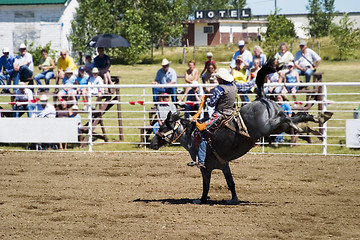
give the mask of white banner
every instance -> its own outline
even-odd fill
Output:
[[[346,147],[351,148],[360,148],[360,119],[350,119],[346,120]]]

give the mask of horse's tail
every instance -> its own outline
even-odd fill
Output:
[[[263,89],[264,83],[267,75],[276,71],[275,63],[275,59],[273,58],[271,58],[265,65],[261,67],[261,68],[257,74],[256,79],[256,83],[258,90],[257,95],[259,99],[264,98],[266,98],[266,96]]]

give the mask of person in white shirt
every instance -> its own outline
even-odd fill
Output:
[[[48,97],[44,94],[43,94],[40,99],[40,104],[37,104],[33,114],[32,117],[33,118],[55,118],[56,116],[56,112],[55,108],[52,104],[48,103]]]
[[[20,87],[16,92],[15,101],[13,104],[13,108],[14,112],[13,116],[17,118],[20,117],[20,113],[19,110],[21,111],[25,111],[27,112],[27,116],[30,117],[32,116],[32,111],[34,110],[35,106],[33,103],[34,101],[33,96],[33,92],[28,88]],[[24,86],[26,84],[22,82],[19,83],[20,86]]]
[[[104,84],[103,79],[99,76],[99,72],[98,68],[94,67],[92,71],[93,76],[89,78],[88,85],[93,86],[98,85],[102,85]],[[102,96],[104,92],[104,88],[95,87],[91,87],[90,90],[92,96],[97,96],[96,102],[101,101]],[[96,104],[94,108],[93,107],[94,111],[96,108]]]
[[[300,75],[305,75],[305,78],[306,82],[310,82],[312,74],[315,72],[319,65],[321,60],[320,56],[311,49],[307,48],[307,44],[305,40],[301,40],[299,44],[301,50],[298,51],[295,55],[295,67],[296,67],[299,74]]]
[[[250,68],[248,67],[252,66],[253,57],[250,51],[248,51],[245,47],[245,42],[244,40],[240,40],[238,43],[239,50],[236,52],[235,52],[233,56],[230,64],[230,68],[232,69],[236,67],[236,59],[239,55],[244,60],[243,63],[244,65],[245,63],[246,68]]]
[[[13,66],[14,66],[13,81],[14,85],[18,85],[21,78],[22,79],[30,78],[33,76],[34,68],[33,58],[31,54],[27,52],[27,48],[25,44],[21,44],[19,48],[20,55],[16,56]],[[14,89],[15,93],[17,89]]]

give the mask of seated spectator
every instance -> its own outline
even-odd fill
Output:
[[[298,72],[294,69],[294,65],[293,61],[288,63],[288,67],[289,71],[285,74],[285,79],[286,83],[300,83],[299,76]],[[296,101],[296,93],[299,87],[295,86],[288,85],[287,87],[286,85],[282,92],[284,94],[288,93],[292,93],[294,101]],[[284,96],[285,100],[288,100],[287,97]]]
[[[15,100],[15,104],[13,105],[14,115],[13,114],[14,117],[19,118],[20,116],[19,110],[21,111],[25,111],[27,112],[27,116],[30,117],[32,116],[32,113],[35,107],[35,105],[31,102],[34,100],[33,97],[33,92],[28,88],[20,87],[16,92]],[[20,86],[24,86],[26,84],[22,82],[19,83]]]
[[[89,78],[88,83],[88,85],[94,86],[98,85],[102,85],[104,84],[102,79],[99,75],[99,71],[95,66],[92,71],[93,76]],[[96,87],[92,87],[90,88],[91,94],[92,96],[96,96],[97,97],[96,102],[97,102],[101,101],[103,95],[104,89],[102,88]],[[95,110],[96,108],[96,103],[95,106],[93,109]],[[101,107],[102,106],[98,107],[101,108]]]
[[[189,119],[191,114],[191,116],[192,116],[196,114],[196,113],[199,109],[201,98],[204,94],[204,92],[202,88],[197,86],[192,86],[194,87],[191,87],[187,95],[185,109],[185,118]],[[195,85],[199,84],[198,82],[194,81],[193,80],[192,84]],[[203,116],[199,117],[202,118],[203,118]]]
[[[286,70],[283,72],[279,72],[280,76],[284,76],[287,70],[287,65],[290,61],[294,61],[294,57],[292,53],[288,51],[288,46],[286,42],[282,42],[280,45],[280,51],[276,53],[274,57],[277,62],[278,66],[283,70]]]
[[[92,61],[92,57],[90,55],[86,55],[85,58],[85,64],[84,69],[85,67],[85,73],[86,71],[87,75],[92,76],[92,70],[94,67],[94,62]]]
[[[59,118],[65,118],[69,117],[69,111],[67,103],[65,100],[61,100],[63,101],[60,101],[60,105],[59,109],[56,113],[56,117]],[[66,151],[68,144],[66,143],[64,144],[64,148],[62,143],[59,143],[59,148],[61,149],[65,149]]]
[[[211,62],[208,66],[208,70],[206,72],[204,76],[205,76],[205,84],[209,84],[217,83],[216,77],[214,77],[214,73],[215,75],[217,71],[216,64],[215,64]],[[205,90],[206,93],[211,93],[213,87],[206,87]]]
[[[78,126],[78,130],[81,126],[81,117],[79,113],[79,109],[77,105],[76,104],[72,106],[69,110],[69,116],[70,118],[74,118],[77,120]]]
[[[265,65],[267,61],[267,57],[266,56],[263,52],[262,48],[260,46],[256,45],[255,47],[254,45],[254,49],[253,52],[254,50],[253,62],[257,57],[260,61],[260,65],[261,67]],[[252,67],[251,65],[250,67]]]
[[[233,56],[230,64],[230,68],[232,69],[236,67],[236,60],[239,54],[244,61],[244,65],[245,63],[248,69],[252,64],[253,58],[251,52],[247,50],[245,46],[245,42],[244,40],[240,40],[238,43],[239,51],[235,52]]]
[[[197,68],[195,68],[195,62],[194,60],[190,60],[188,63],[188,67],[189,67],[185,72],[185,82],[189,84],[190,84],[193,82],[198,82],[199,78],[200,77],[199,72]],[[186,87],[184,91],[184,94],[180,101],[184,101],[185,98],[189,91],[190,91],[191,87]]]
[[[216,63],[213,59],[212,61],[213,54],[210,52],[208,52],[206,56],[208,60],[208,61],[205,62],[205,65],[203,70],[200,74],[200,75],[202,78],[204,84],[206,80],[206,75],[208,71],[208,69],[211,62],[215,67],[216,70]],[[205,71],[206,74],[204,75],[203,75]]]
[[[295,56],[295,67],[296,67],[299,74],[300,75],[305,75],[305,78],[306,82],[310,82],[312,74],[314,73],[319,65],[321,60],[320,56],[311,49],[307,48],[307,44],[305,40],[301,40],[299,44],[301,50],[296,53]]]
[[[158,70],[155,79],[155,80],[151,83],[156,85],[163,84],[176,84],[177,82],[177,75],[174,69],[169,66],[170,62],[166,59],[162,59],[162,68]],[[166,92],[167,93],[171,96],[172,102],[177,102],[176,89],[176,87],[165,88],[161,87],[153,87],[152,92],[153,90],[153,102],[158,102],[158,98],[159,94]]]
[[[266,77],[266,83],[280,83],[282,82],[282,78],[280,76],[279,72],[273,72],[275,73],[268,74]],[[267,86],[263,88],[265,89],[264,90],[265,94],[280,94],[283,88],[283,86]]]
[[[113,84],[111,80],[111,77],[109,69],[111,65],[110,61],[110,57],[108,55],[104,54],[104,48],[102,47],[98,47],[97,50],[99,55],[94,58],[94,67],[97,67],[99,71],[99,77],[100,75],[103,79],[105,84]]]
[[[255,58],[253,62],[254,65],[253,66],[249,71],[248,80],[245,82],[248,83],[252,82],[251,83],[256,81],[256,78],[258,71],[261,69],[260,60],[261,59]],[[249,102],[249,98],[247,94],[245,94],[251,92],[251,90],[250,88],[250,90],[241,92],[244,95],[241,95],[241,98],[243,102]],[[239,84],[244,83],[242,82],[238,82]],[[240,88],[237,85],[238,89]]]
[[[240,55],[236,58],[236,67],[231,70],[231,74],[232,74],[236,83],[246,83],[247,81],[248,66],[246,64]]]
[[[13,81],[14,85],[18,85],[19,84],[19,80],[22,79],[32,78],[33,74],[34,68],[33,58],[31,54],[27,52],[27,48],[25,44],[21,44],[19,48],[19,50],[20,54],[16,57],[13,65],[14,67]],[[16,92],[16,89],[13,90]]]
[[[70,68],[75,74],[76,76],[77,68],[73,58],[67,54],[66,50],[61,50],[60,54],[60,58],[58,59],[57,64],[58,71],[56,79],[56,85],[60,84],[59,83],[59,80],[64,78],[65,74],[65,70],[68,68]]]
[[[56,113],[56,117],[59,118],[64,118],[69,117],[68,105],[67,101],[62,99],[63,100],[59,101],[60,103],[58,111]]]
[[[76,97],[76,89],[72,87],[64,87],[59,90],[58,96],[59,102],[65,96],[67,96],[67,100],[71,100],[75,101],[76,100],[75,95]],[[73,72],[71,68],[69,66],[65,71],[65,75],[62,81],[62,85],[74,85],[76,81],[76,77],[73,74]]]
[[[154,125],[153,126],[153,133],[156,134],[156,133],[167,117],[169,111],[173,112],[174,114],[176,111],[176,107],[173,102],[169,102],[169,94],[167,93],[162,93],[159,97],[159,102],[157,105],[156,117],[156,121]]]
[[[41,52],[42,57],[41,62],[42,63],[38,66],[39,70],[42,70],[42,72],[38,74],[34,77],[35,80],[38,85],[42,85],[41,83],[41,79],[45,78],[45,84],[48,85],[49,85],[50,81],[50,79],[54,77],[54,72],[55,64],[53,59],[49,56],[48,57],[48,53],[47,49],[42,49]],[[39,89],[39,92],[44,92],[42,91],[49,92],[49,88],[43,88]]]
[[[78,74],[76,78],[75,84],[83,86],[88,85],[89,77],[88,75],[85,75],[85,71],[86,71],[84,67],[80,67],[78,73]],[[84,102],[88,102],[88,88],[78,88],[77,90],[77,94],[81,95],[83,98]],[[84,106],[84,110],[86,111],[86,109]]]
[[[277,95],[276,98],[276,100],[282,109],[285,113],[286,114],[290,117],[292,116],[292,111],[290,105],[288,103],[284,102],[282,95]],[[275,142],[274,146],[277,148],[279,143],[283,143],[284,141],[284,132],[275,137]]]
[[[40,104],[36,104],[36,106],[32,115],[32,118],[54,118],[56,117],[56,113],[55,108],[52,104],[48,103],[48,97],[44,94],[42,94],[40,100]]]
[[[3,54],[0,58],[0,85],[5,85],[5,79],[7,85],[11,85],[11,79],[13,78],[14,72],[14,65],[15,58],[9,53],[9,49],[6,47],[2,49]],[[9,89],[5,89],[5,88],[1,91],[4,93],[10,93]]]

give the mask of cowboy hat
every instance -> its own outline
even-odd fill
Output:
[[[99,71],[97,67],[95,67],[92,69],[92,73],[99,73]]]
[[[40,101],[44,102],[48,101],[48,99],[47,95],[43,94],[42,93],[40,100]]]
[[[216,74],[215,75],[216,77],[224,80],[225,81],[229,82],[233,82],[234,78],[233,77],[228,70],[224,68],[220,68]]]
[[[67,67],[65,71],[65,73],[73,73],[72,69],[69,67]]]
[[[170,64],[170,63],[167,59],[163,59],[162,62],[162,66],[165,66]]]

